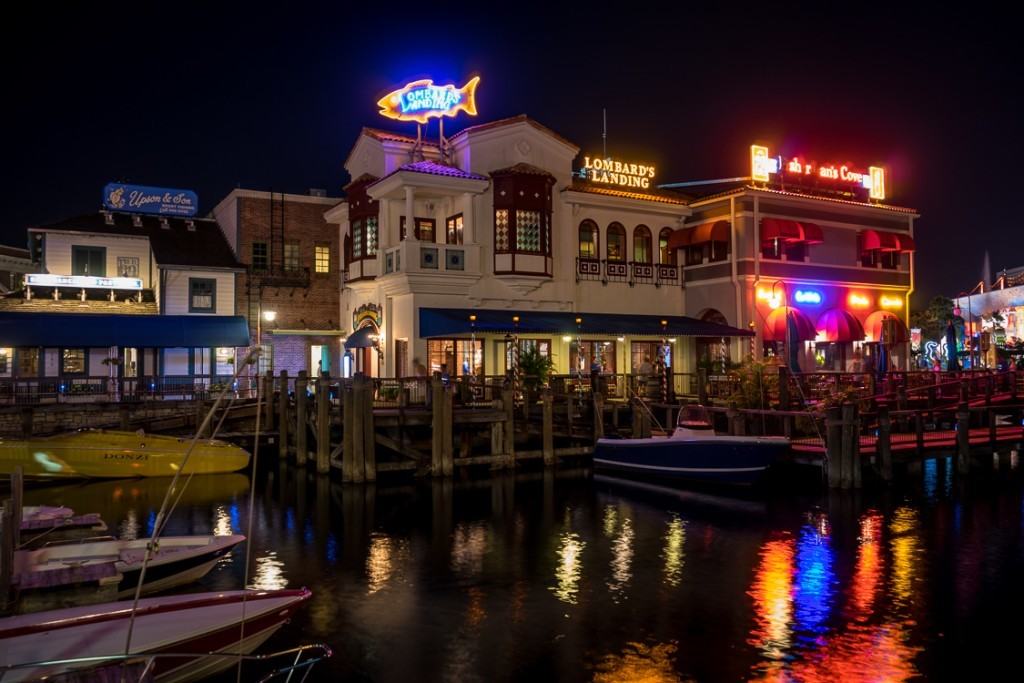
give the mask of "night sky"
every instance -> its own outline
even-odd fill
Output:
[[[1020,214],[1022,66],[1020,16],[984,13],[972,2],[956,14],[933,3],[921,10],[898,9],[895,3],[846,3],[833,7],[776,3],[662,10],[645,3],[617,2],[618,12],[580,1],[540,13],[521,3],[430,4],[360,3],[361,9],[281,3],[274,8],[219,3],[114,4],[68,3],[68,10],[41,3],[4,23],[5,194],[0,241],[24,246],[26,228],[99,208],[101,188],[111,179],[196,190],[204,213],[235,186],[301,193],[314,186],[337,194],[348,179],[342,165],[362,125],[415,130],[380,118],[374,105],[379,96],[421,75],[460,85],[477,73],[479,117],[446,122],[447,131],[524,112],[581,146],[583,154],[601,153],[601,107],[608,109],[609,154],[657,164],[657,183],[747,175],[751,141],[818,159],[888,166],[890,202],[919,209],[917,302],[936,293],[955,294],[979,281],[986,250],[994,271],[1024,264]]]

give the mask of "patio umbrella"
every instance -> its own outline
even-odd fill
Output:
[[[955,328],[952,322],[948,323],[946,330],[947,358],[947,371],[958,371],[960,368],[958,359],[957,342],[957,337]]]

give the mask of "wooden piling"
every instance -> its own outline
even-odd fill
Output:
[[[352,382],[343,382],[341,393],[342,413],[342,481],[347,483],[353,481],[354,463],[354,447],[353,442],[355,414],[354,409],[354,394]]]
[[[274,427],[274,401],[275,397],[274,390],[274,379],[272,370],[267,370],[264,377],[263,405],[265,413],[264,416],[264,424],[263,428],[269,431],[273,431]]]
[[[330,455],[331,451],[330,436],[330,390],[329,375],[322,372],[317,382],[316,403],[317,418],[316,423],[317,431],[316,440],[317,444],[316,457],[316,468],[318,473],[327,474],[330,470]],[[299,400],[305,402],[306,398],[304,394]],[[300,428],[305,430],[304,423]]]
[[[14,517],[11,502],[6,500],[0,510],[0,609],[6,611],[10,608],[11,594],[11,585],[13,580],[14,546]]]
[[[884,482],[891,482],[893,477],[892,462],[891,437],[891,420],[888,407],[884,406],[880,406],[878,410],[878,421],[879,427],[876,453],[878,458],[878,462],[879,472]]]
[[[130,407],[126,405],[122,405],[118,407],[119,421],[119,429],[122,431],[131,431],[130,424]]]
[[[779,409],[784,410],[789,410],[790,406],[789,375],[789,369],[784,365],[778,366],[778,383]]]
[[[299,371],[295,381],[295,394],[296,400],[294,429],[295,449],[295,457],[296,465],[300,467],[305,466],[308,455],[308,420],[307,416],[308,398],[307,390],[308,380],[306,371]]]
[[[593,393],[593,422],[594,442],[604,437],[604,395],[599,392]],[[636,408],[634,404],[633,411],[635,417]],[[634,425],[637,424],[634,417]]]
[[[855,402],[852,406],[852,421],[850,445],[850,466],[852,470],[852,488],[857,489],[862,488],[863,469],[860,454],[861,417],[858,406]]]
[[[444,420],[445,415],[444,396],[444,389],[439,374],[435,374],[430,383],[432,418],[432,442],[431,475],[436,476],[443,476]]]
[[[570,438],[573,436],[575,412],[574,397],[570,395],[566,395],[566,416],[567,432]]]
[[[708,401],[707,388],[707,369],[702,367],[697,369],[697,393],[698,403],[701,405],[707,405]]]
[[[22,437],[30,437],[33,435],[34,427],[33,429],[34,421],[34,409],[31,407],[26,407],[21,409],[21,421]]]
[[[361,372],[352,377],[352,419],[353,423],[352,438],[352,459],[351,482],[360,483],[364,480],[365,472],[365,466],[366,422],[364,414],[364,405],[365,393],[363,388],[366,378]]]
[[[845,403],[841,409],[841,422],[842,426],[841,437],[841,456],[840,487],[846,489],[853,487],[854,451],[854,444],[858,436],[855,429],[855,423],[856,405],[851,403]]]
[[[279,456],[282,461],[286,461],[288,457],[289,445],[289,411],[288,376],[287,370],[280,370],[280,388],[277,400],[278,444]]]
[[[840,407],[834,407],[827,409],[826,418],[827,479],[829,487],[836,488],[840,486],[841,482],[842,434],[842,412]]]
[[[11,491],[11,501],[13,521],[13,528],[12,537],[15,549],[21,544],[20,530],[23,517],[24,477],[22,466],[16,466],[12,472],[10,481]]]
[[[444,388],[442,395],[443,399],[442,436],[441,467],[443,476],[448,477],[453,476],[454,470],[454,464],[453,460],[454,456],[453,438],[454,422],[454,392],[449,388]]]
[[[504,443],[503,452],[506,458],[506,463],[508,467],[514,467],[515,463],[514,400],[514,393],[513,388],[509,387],[502,390],[502,398],[505,414],[505,424],[503,429]]]
[[[551,390],[548,388],[544,388],[541,393],[542,413],[542,445],[543,459],[545,466],[550,466],[555,465],[553,425],[553,402]]]
[[[966,402],[961,402],[958,408],[956,415],[957,447],[957,468],[958,474],[965,475],[969,474],[970,466],[970,443],[969,439],[970,419],[970,414]]]
[[[363,480],[369,482],[375,482],[377,471],[375,454],[376,436],[373,411],[374,403],[374,385],[371,378],[364,377],[362,385],[363,397],[361,403],[362,408],[363,430],[364,441],[363,446]],[[326,402],[324,410],[325,423],[329,425],[329,402]],[[329,430],[324,442],[329,445]],[[323,381],[327,382],[326,375]]]

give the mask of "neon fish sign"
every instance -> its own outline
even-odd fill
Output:
[[[461,88],[457,88],[453,85],[435,85],[431,79],[415,81],[386,95],[376,103],[381,108],[379,113],[385,117],[401,121],[413,121],[423,124],[430,118],[438,118],[444,116],[455,117],[461,110],[474,117],[477,113],[475,98],[475,91],[480,79],[478,76],[472,78]]]

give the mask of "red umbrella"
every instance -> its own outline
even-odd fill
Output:
[[[827,342],[840,342],[863,341],[865,334],[864,329],[860,322],[849,312],[839,309],[831,309],[821,314],[816,325],[817,336]]]
[[[795,332],[793,341],[806,341],[813,340],[816,334],[815,327],[805,315],[797,309],[785,306],[781,306],[771,311],[766,319],[764,334],[764,341],[786,341],[787,318],[792,321]]]
[[[900,318],[889,311],[878,310],[872,313],[865,320],[864,327],[867,341],[878,342],[882,340],[883,321],[891,319],[896,322],[891,324],[894,332],[892,338],[888,338],[884,341],[891,344],[898,343],[906,343],[909,337],[907,328]]]

